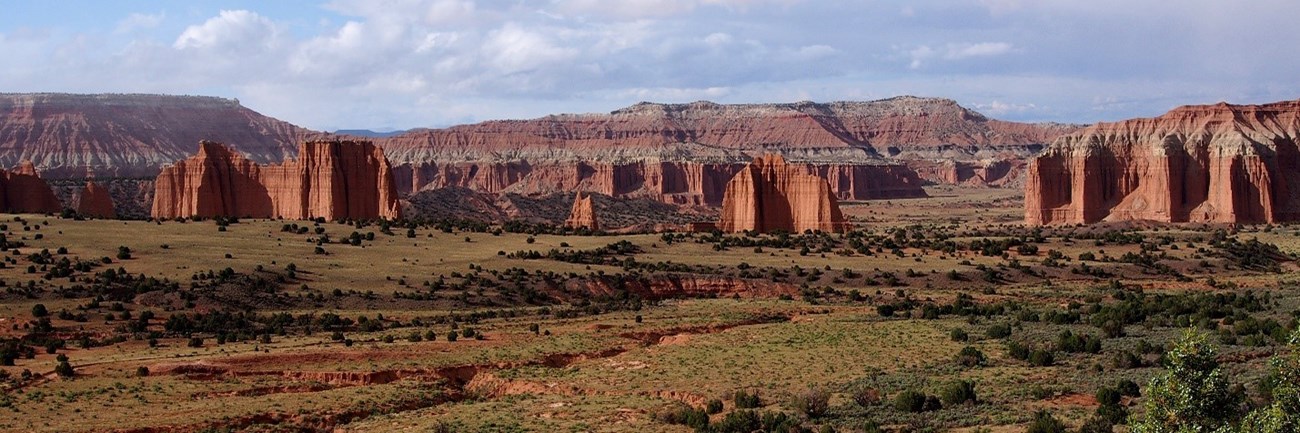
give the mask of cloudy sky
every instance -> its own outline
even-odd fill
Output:
[[[991,116],[1010,120],[1088,122],[1157,115],[1176,105],[1213,102],[1256,103],[1300,98],[1300,34],[1294,27],[1300,4],[1293,0],[1183,0],[1178,2],[1133,0],[552,0],[476,1],[460,0],[202,1],[80,1],[5,1],[0,23],[0,92],[123,92],[213,95],[234,98],[260,112],[314,129],[431,127],[498,118],[531,118],[550,113],[605,112],[641,101],[789,102],[879,99],[903,94],[946,97]]]

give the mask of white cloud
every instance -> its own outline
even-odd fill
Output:
[[[981,43],[969,44],[969,43],[949,45],[945,57],[947,59],[954,60],[975,57],[981,57],[1001,55],[1012,51],[1012,45],[1004,42],[985,42]]]
[[[265,50],[275,45],[278,32],[274,23],[256,13],[245,10],[224,10],[216,17],[212,18],[201,24],[187,27],[173,43],[173,47],[180,49],[194,49]]]
[[[529,30],[515,23],[507,23],[506,25],[490,33],[483,44],[482,49],[495,73],[510,74],[531,70],[550,64],[567,62],[578,56],[579,50],[557,46],[543,33]]]

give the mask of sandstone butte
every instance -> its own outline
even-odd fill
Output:
[[[0,170],[0,195],[0,211],[14,213],[55,213],[62,211],[62,206],[50,187],[39,175],[33,164],[29,161],[22,161],[17,168],[11,171]]]
[[[1089,223],[1101,221],[1146,220],[1169,222],[1254,223],[1293,221],[1300,217],[1300,154],[1295,137],[1300,136],[1300,100],[1258,105],[1207,105],[1179,107],[1159,117],[1098,124],[1058,139],[1028,165],[1025,222],[1030,225]]]
[[[606,114],[553,115],[531,120],[492,121],[443,129],[417,130],[379,141],[394,164],[399,191],[410,192],[454,186],[487,192],[546,193],[580,190],[614,196],[645,197],[671,203],[713,205],[721,203],[725,185],[755,155],[777,153],[791,161],[813,164],[840,199],[881,199],[925,196],[921,186],[925,181],[997,185],[1020,185],[1025,161],[1058,135],[1078,129],[1073,125],[1016,123],[993,120],[946,99],[900,97],[877,101],[855,102],[726,105],[707,102],[680,104],[642,103]]]
[[[111,218],[116,216],[115,210],[111,195],[108,189],[92,181],[88,181],[76,199],[76,210],[79,215],[101,218]]]
[[[585,197],[581,191],[576,196],[569,216],[565,222],[566,226],[574,229],[585,228],[594,231],[601,230],[596,216],[593,202],[593,198],[589,195]]]
[[[794,233],[800,233],[806,230],[829,232],[843,232],[847,227],[836,198],[827,182],[820,177],[809,173],[808,167],[787,164],[780,155],[766,155],[756,159],[740,171],[727,185],[722,212],[718,228],[726,232],[738,232],[748,230],[763,232],[782,230]]]
[[[362,218],[400,218],[400,208],[389,165],[382,152],[370,142],[336,141],[306,141],[300,145],[297,159],[278,164],[262,166],[217,142],[200,142],[197,155],[164,168],[156,181],[152,214],[155,218],[204,217],[220,216],[304,219],[322,217],[327,219]]]

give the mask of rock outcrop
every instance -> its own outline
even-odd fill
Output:
[[[114,205],[110,191],[106,188],[92,181],[88,181],[80,193],[77,197],[75,209],[79,215],[101,218],[111,218],[116,216]]]
[[[1100,124],[1060,138],[1029,164],[1025,203],[1027,224],[1066,224],[1129,220],[1148,220],[1172,222],[1253,223],[1291,221],[1300,218],[1300,153],[1296,137],[1300,137],[1300,100],[1260,105],[1234,105],[1224,104],[1179,107],[1159,117]]]
[[[569,216],[565,222],[566,226],[574,229],[585,228],[594,231],[601,230],[596,216],[592,198],[591,196],[584,197],[580,191],[576,196]]]
[[[823,178],[809,173],[804,167],[786,164],[783,158],[778,155],[766,155],[753,161],[728,182],[723,204],[723,209],[718,228],[727,232],[736,232],[750,230],[761,232],[780,230],[797,233],[807,230],[818,230],[826,232],[844,232],[846,224],[830,186]]]
[[[22,161],[17,168],[11,171],[0,170],[0,190],[3,194],[0,198],[0,211],[12,213],[56,213],[62,210],[61,204],[48,184],[41,178],[33,164],[29,161]]]
[[[96,178],[103,181],[113,177],[155,177],[162,166],[192,155],[193,144],[201,140],[211,140],[234,144],[234,148],[258,163],[274,163],[293,157],[299,142],[324,135],[258,113],[242,106],[235,100],[209,97],[128,94],[72,94],[38,93],[34,94],[0,94],[0,165],[10,166],[29,159],[49,178]]]
[[[330,219],[355,218],[396,218],[401,215],[390,167],[382,152],[370,142],[334,141],[306,141],[298,149],[299,158],[279,164],[262,166],[218,143],[200,142],[198,155],[164,168],[156,181],[152,216],[156,218],[203,217],[221,216],[304,219],[319,217]]]

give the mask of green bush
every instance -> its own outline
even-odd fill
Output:
[[[735,392],[733,399],[736,407],[742,409],[747,409],[758,408],[763,405],[761,399],[757,393],[747,393],[746,391],[740,390]]]
[[[1050,413],[1045,410],[1040,410],[1035,415],[1028,427],[1025,433],[1066,433],[1066,427],[1064,423],[1057,419]]]
[[[982,366],[986,364],[987,360],[986,356],[979,350],[972,346],[965,346],[955,357],[954,361],[960,365],[968,367]]]
[[[944,405],[950,406],[969,403],[973,404],[978,402],[978,399],[973,381],[957,380],[946,385],[940,390],[939,395],[940,399]]]

